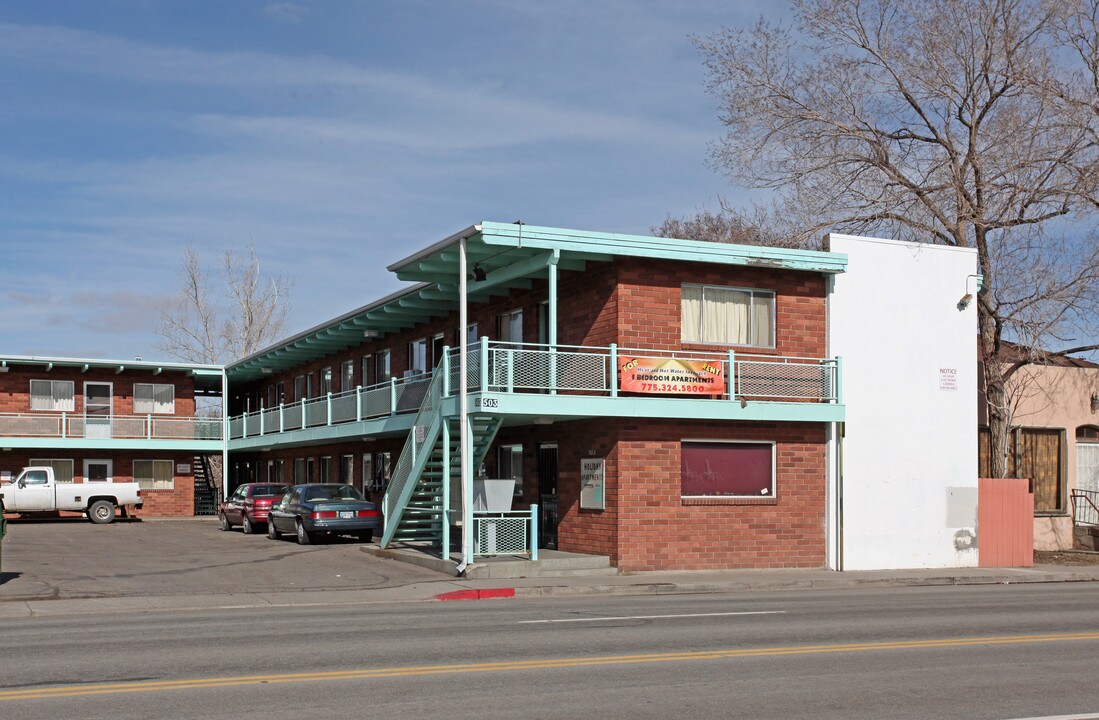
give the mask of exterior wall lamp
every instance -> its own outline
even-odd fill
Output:
[[[477,282],[482,282],[486,280],[487,274],[485,270],[481,268],[479,264],[475,263],[472,272],[473,279]]]
[[[1092,394],[1090,401],[1090,407],[1093,414],[1099,411],[1099,394]]]

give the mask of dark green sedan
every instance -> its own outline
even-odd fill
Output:
[[[365,500],[359,491],[350,485],[334,484],[305,484],[292,486],[271,509],[268,516],[268,537],[276,540],[284,534],[295,534],[298,543],[303,545],[314,543],[319,535],[343,534],[356,536],[363,541],[370,541],[381,523],[381,515],[374,503]]]

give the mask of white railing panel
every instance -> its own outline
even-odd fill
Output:
[[[528,555],[532,554],[531,535],[531,513],[527,511],[514,511],[510,512],[474,512],[474,554],[481,556],[514,555]]]
[[[327,398],[317,398],[305,402],[305,421],[306,427],[314,427],[327,424],[327,413],[328,407]]]

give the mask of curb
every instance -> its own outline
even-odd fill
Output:
[[[485,589],[472,589],[453,591],[439,594],[434,597],[434,600],[443,601],[478,600],[487,599],[499,599],[512,598],[516,597],[516,588],[487,588]]]

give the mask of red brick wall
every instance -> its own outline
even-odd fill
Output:
[[[30,413],[30,380],[73,381],[74,387],[75,414],[84,413],[84,382],[104,382],[113,384],[113,411],[115,415],[133,415],[133,387],[135,383],[173,384],[175,388],[175,416],[194,417],[195,407],[193,379],[180,372],[166,372],[156,376],[150,371],[141,372],[127,370],[117,375],[113,370],[92,368],[82,374],[76,367],[56,367],[48,373],[44,366],[26,365],[10,365],[8,373],[0,373],[0,413]]]
[[[189,453],[158,451],[121,453],[116,451],[78,450],[31,450],[20,449],[0,453],[0,471],[10,471],[13,479],[23,467],[30,465],[32,459],[61,459],[73,461],[74,483],[83,483],[83,460],[112,460],[113,482],[133,482],[132,467],[134,459],[171,460],[173,465],[184,464],[191,465],[192,473],[175,475],[173,490],[156,490],[142,489],[144,507],[134,514],[141,517],[188,517],[194,515],[194,455]]]
[[[825,563],[825,438],[823,425],[808,423],[734,423],[654,420],[628,421],[606,419],[566,422],[501,430],[496,444],[523,444],[525,491],[515,504],[517,510],[539,501],[537,449],[540,442],[558,443],[559,548],[567,551],[610,555],[614,564],[624,571],[667,569],[719,569],[747,567],[822,567]],[[729,500],[684,500],[681,496],[680,442],[683,438],[696,439],[776,441],[776,495],[773,499]],[[601,457],[606,459],[606,511],[579,509],[579,465],[582,457]],[[490,476],[495,471],[496,454],[492,451],[487,462]]]
[[[667,349],[716,350],[722,354],[729,349],[741,352],[809,357],[824,357],[826,349],[825,279],[819,274],[754,267],[720,266],[689,262],[674,262],[636,258],[621,258],[617,261],[620,302],[618,344],[625,347]],[[702,345],[684,345],[681,341],[681,287],[684,282],[769,290],[776,293],[776,347],[772,349]]]

